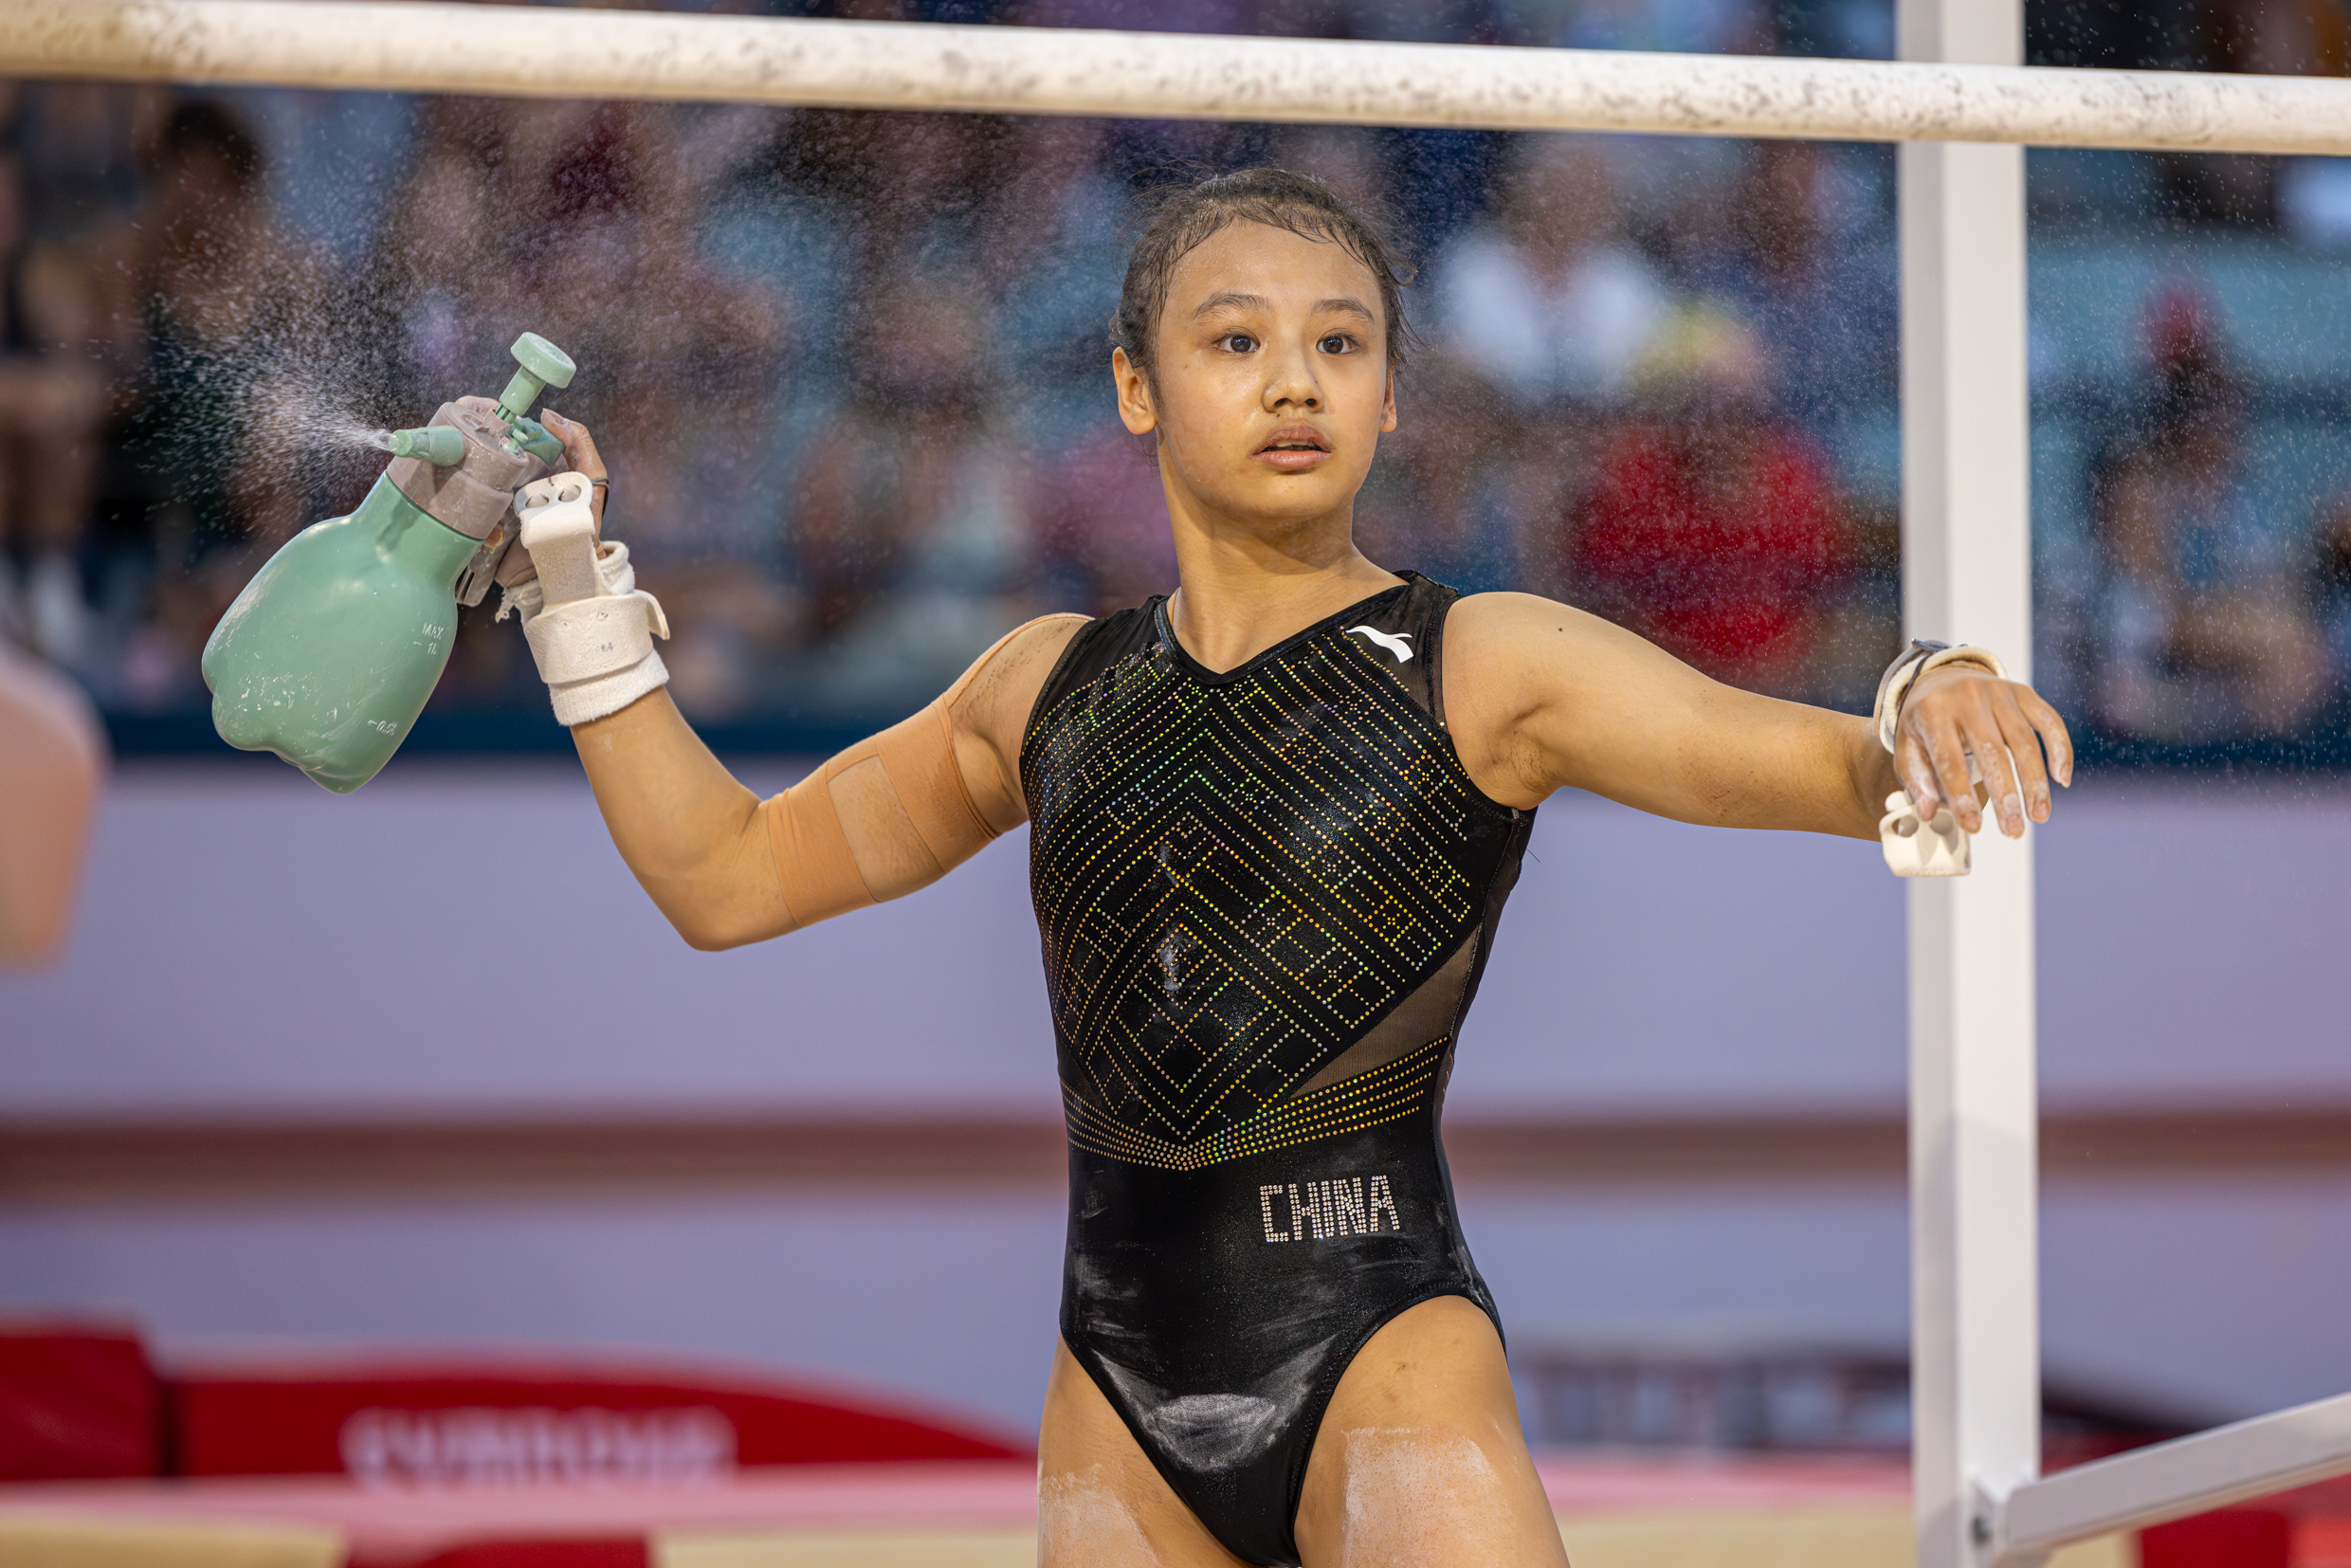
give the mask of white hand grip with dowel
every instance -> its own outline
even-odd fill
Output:
[[[567,727],[610,714],[665,684],[668,677],[652,641],[669,636],[665,617],[655,596],[636,589],[626,545],[597,541],[591,481],[576,472],[564,472],[524,485],[515,496],[520,544],[529,555],[537,576],[509,590],[505,609],[518,611],[539,674],[549,685],[556,719]]]
[[[1941,805],[1932,822],[1923,822],[1906,791],[1897,790],[1886,797],[1886,815],[1881,819],[1880,831],[1885,860],[1895,876],[1904,878],[1967,876],[1972,868],[1972,836],[1962,828],[1948,803]],[[1971,785],[1981,783],[1981,775],[1973,754],[1969,754],[1968,772]]]
[[[1886,797],[1886,813],[1879,823],[1886,864],[1897,877],[1956,877],[1970,874],[1972,841],[1947,804],[1941,808],[1931,823],[1923,822],[1906,792],[1898,790]]]

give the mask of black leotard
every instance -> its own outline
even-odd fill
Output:
[[[1294,1518],[1318,1425],[1343,1371],[1369,1337],[1405,1308],[1438,1296],[1460,1295],[1495,1314],[1456,1220],[1437,1123],[1456,1030],[1474,991],[1533,819],[1489,800],[1469,782],[1443,726],[1440,645],[1453,591],[1413,575],[1222,675],[1201,667],[1176,642],[1161,599],[1091,623],[1075,635],[1039,697],[1020,759],[1032,832],[1032,876],[1069,1131],[1070,1202],[1061,1335],[1170,1485],[1229,1550],[1254,1564],[1296,1564]]]

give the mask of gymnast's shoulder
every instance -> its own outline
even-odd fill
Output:
[[[1464,595],[1451,608],[1445,622],[1444,651],[1449,666],[1483,669],[1493,674],[1556,672],[1580,661],[1656,658],[1678,664],[1651,644],[1599,616],[1560,601],[1521,592],[1489,592]]]

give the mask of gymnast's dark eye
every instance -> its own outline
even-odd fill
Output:
[[[1356,345],[1346,334],[1333,333],[1327,335],[1321,339],[1318,346],[1324,353],[1335,355],[1344,354],[1352,351]]]
[[[1219,340],[1221,346],[1231,352],[1238,354],[1245,354],[1252,351],[1257,345],[1256,341],[1249,334],[1234,332],[1224,335]]]

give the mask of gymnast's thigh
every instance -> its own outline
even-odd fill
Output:
[[[1295,1523],[1305,1568],[1564,1568],[1566,1558],[1557,1523],[1524,1441],[1500,1338],[1485,1312],[1464,1297],[1440,1297],[1406,1310],[1373,1336],[1343,1375],[1318,1431]]]
[[[1067,1348],[1057,1340],[1040,1438],[1039,1509],[1041,1568],[1241,1568],[1240,1559],[1224,1550],[1157,1471],[1121,1418]]]

